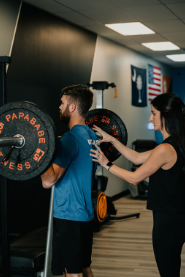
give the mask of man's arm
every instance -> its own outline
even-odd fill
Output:
[[[59,179],[64,174],[66,170],[67,169],[63,167],[54,163],[53,163],[46,172],[43,172],[45,173],[41,175],[42,184],[44,188],[51,188]]]

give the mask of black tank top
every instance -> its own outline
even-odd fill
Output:
[[[147,204],[147,209],[160,212],[178,214],[185,214],[185,187],[184,178],[182,172],[182,155],[178,146],[172,137],[170,136],[162,142],[165,143],[171,144],[174,148],[177,154],[177,160],[175,164],[168,170],[164,170],[161,168],[152,175],[150,176],[149,181],[148,199]]]

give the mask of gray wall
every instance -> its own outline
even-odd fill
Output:
[[[139,107],[135,107],[131,105],[131,65],[141,68],[147,69],[149,63],[150,64],[160,67],[163,75],[172,77],[173,73],[173,68],[156,61],[148,57],[128,49],[120,45],[99,36],[97,40],[93,66],[91,77],[91,81],[104,81],[113,82],[116,84],[118,93],[118,98],[114,98],[114,90],[110,88],[104,91],[104,107],[113,111],[121,117],[127,127],[128,135],[128,147],[132,147],[132,142],[138,139],[149,139],[154,140],[154,131],[149,131],[147,128],[148,120],[150,116],[150,104],[148,101],[148,106],[143,108]],[[118,178],[105,170],[104,171],[104,175],[108,176],[109,180],[106,192],[107,196],[113,196],[127,189],[128,183]],[[131,170],[131,163],[122,157],[121,157],[114,163],[117,165],[128,170]],[[96,98],[96,94],[94,98],[93,109],[95,108]]]
[[[19,12],[21,2],[17,0],[1,0],[0,3],[0,56],[9,56],[14,35],[16,28],[16,24]]]

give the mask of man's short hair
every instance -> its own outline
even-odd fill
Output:
[[[85,118],[87,113],[92,105],[93,99],[93,94],[90,90],[86,85],[82,85],[78,84],[80,85],[75,85],[66,87],[62,89],[61,93],[61,97],[64,95],[68,96],[68,103],[71,104],[73,103],[77,105],[78,111],[81,116]]]

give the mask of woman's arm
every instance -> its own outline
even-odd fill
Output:
[[[114,139],[111,142],[115,147],[123,156],[134,164],[137,165],[143,164],[148,158],[151,154],[153,150],[150,150],[145,152],[139,153],[136,151],[127,147],[120,142],[116,139],[112,137]]]
[[[151,154],[148,158],[146,162],[142,165],[134,172],[129,171],[118,167],[118,166],[114,165],[110,167],[109,171],[113,174],[122,179],[130,183],[135,185],[143,180],[147,177],[151,176],[153,174],[160,168],[164,165],[170,162],[171,162],[171,158],[169,148],[169,146],[165,144],[161,144],[153,150]],[[97,151],[95,150],[90,150],[95,153],[89,155],[95,158],[92,160],[99,162],[104,168],[108,162],[108,160],[104,155],[100,148],[97,146]]]
[[[111,136],[105,132],[100,128],[94,125],[93,130],[99,132],[103,137],[103,139],[99,141],[99,143],[106,142],[111,142],[115,147],[123,156],[134,164],[137,165],[143,164],[148,158],[152,152],[153,150],[148,151],[140,153],[136,152],[136,151],[129,148],[124,145],[115,138],[112,136]]]

